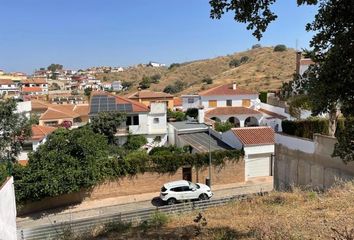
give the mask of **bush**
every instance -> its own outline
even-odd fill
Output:
[[[185,153],[185,150],[182,148],[177,147],[173,145],[171,145],[166,147],[164,146],[160,147],[156,147],[152,149],[149,153],[149,155],[156,156],[168,155],[172,153],[173,154],[178,154]]]
[[[202,82],[208,84],[212,84],[213,83],[213,79],[209,77],[207,77],[203,79]]]
[[[0,166],[0,187],[4,181],[5,181],[8,176],[8,172],[7,167],[5,163],[1,163]]]
[[[129,90],[132,86],[132,82],[123,81],[122,84],[123,91],[124,90]]]
[[[141,79],[143,80],[139,83],[139,87],[142,89],[146,89],[150,88],[151,83],[151,79],[148,77],[145,76]]]
[[[188,110],[187,108],[186,115],[193,118],[197,118],[198,116],[198,109],[196,108],[189,108]]]
[[[274,51],[277,52],[282,52],[287,50],[287,49],[286,45],[280,44],[278,46],[277,44],[274,48]]]
[[[180,67],[182,65],[178,63],[172,63],[169,67],[168,69],[170,70],[174,68]]]
[[[233,59],[229,62],[229,66],[232,67],[237,67],[241,65],[241,61],[238,59]]]
[[[167,224],[169,218],[165,213],[159,212],[155,212],[150,218],[148,222],[150,226],[155,228],[159,228]]]
[[[145,137],[141,135],[129,135],[127,141],[124,145],[124,148],[128,150],[136,150],[140,148],[147,143],[147,141]]]
[[[254,44],[256,45],[252,45],[252,49],[254,49],[261,48],[261,44]]]
[[[173,119],[175,121],[182,121],[186,120],[186,114],[184,112],[176,111],[171,111],[169,108],[167,111],[167,118],[169,121]]]
[[[313,134],[316,133],[322,134],[324,135],[328,135],[328,128],[329,124],[327,119],[309,119],[305,120],[300,120],[294,121],[286,120],[282,121],[282,129],[284,133],[295,136],[311,139],[313,139]]]
[[[229,130],[235,126],[232,123],[228,122],[223,123],[221,122],[215,122],[215,130],[219,132],[225,132]]]
[[[247,56],[243,56],[243,58],[242,56],[240,60],[241,64],[245,63],[249,61],[249,57]]]
[[[163,92],[173,94],[183,91],[184,89],[187,85],[186,83],[180,80],[178,80],[172,85],[168,85],[164,88]]]
[[[150,82],[152,83],[156,83],[154,84],[158,83],[161,78],[161,75],[159,74],[155,74],[150,77]]]
[[[259,97],[260,101],[263,103],[267,103],[267,92],[260,92]]]

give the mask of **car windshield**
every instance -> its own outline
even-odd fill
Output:
[[[189,187],[192,189],[199,189],[200,187],[200,186],[191,182],[187,182],[189,183]]]

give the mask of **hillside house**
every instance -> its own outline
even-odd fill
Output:
[[[120,126],[116,135],[119,137],[120,144],[125,143],[128,135],[130,134],[135,135],[143,135],[146,137],[149,144],[155,144],[160,146],[165,144],[167,140],[167,108],[165,103],[159,102],[154,102],[148,107],[142,103],[120,96],[101,91],[96,91],[91,93],[89,116],[91,118],[97,116],[100,112],[113,111],[123,113],[126,115],[126,121]]]
[[[28,79],[21,81],[21,91],[22,95],[41,95],[48,94],[48,84],[46,80],[46,79],[41,78],[37,78],[35,79]]]
[[[172,110],[174,107],[174,99],[173,95],[167,93],[161,92],[156,92],[148,90],[143,90],[130,94],[126,95],[126,97],[132,100],[137,101],[144,104],[146,106],[150,107],[151,103],[160,102],[166,104],[167,108]]]
[[[0,79],[0,96],[5,95],[17,95],[19,92],[19,88],[18,84],[13,81],[14,80],[6,79]]]

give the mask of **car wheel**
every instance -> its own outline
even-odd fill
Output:
[[[199,196],[199,200],[203,200],[201,201],[208,200],[209,199],[207,195],[206,194],[202,194]]]
[[[167,204],[169,205],[173,205],[177,203],[175,202],[177,202],[175,198],[171,198],[167,200]]]

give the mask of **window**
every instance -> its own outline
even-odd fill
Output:
[[[217,101],[215,100],[209,100],[209,106],[210,108],[217,107]]]
[[[232,100],[226,100],[226,106],[232,106]]]
[[[47,122],[43,123],[47,126],[58,126],[58,121],[49,121]]]
[[[154,124],[158,124],[159,122],[159,118],[154,118],[153,121]]]
[[[25,141],[22,146],[23,151],[32,151],[33,149],[33,147],[32,142],[27,142]]]
[[[139,125],[139,116],[133,116],[133,125]]]
[[[172,188],[169,190],[176,192],[182,192],[183,191],[183,187],[174,187],[176,188]]]
[[[126,122],[126,126],[128,126],[132,125],[132,117],[131,116],[127,116]]]
[[[194,98],[188,98],[188,102],[189,104],[193,104],[194,102]]]

